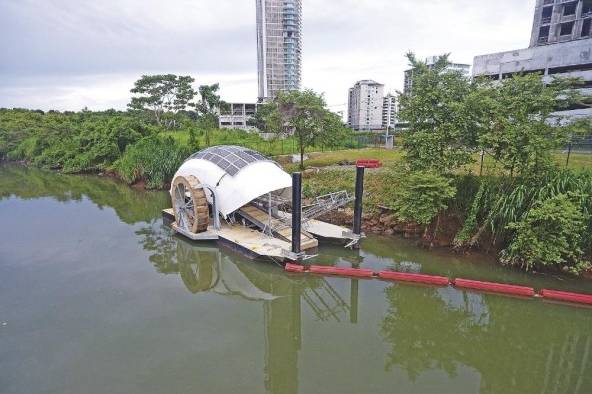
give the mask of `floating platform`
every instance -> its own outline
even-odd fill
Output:
[[[194,241],[216,241],[231,249],[247,256],[252,259],[262,259],[267,258],[283,260],[290,257],[291,242],[267,235],[260,231],[249,228],[239,224],[232,225],[222,221],[220,230],[216,230],[213,226],[209,226],[207,231],[196,234],[186,231],[176,226],[174,219],[174,214],[172,209],[166,209],[161,212],[170,224],[171,228],[180,234]],[[314,242],[308,242],[303,249],[306,253],[312,251],[318,246],[318,241],[313,238]]]
[[[164,210],[163,214],[168,217],[171,227],[178,233],[194,241],[217,241],[252,258],[267,257],[277,259],[306,260],[314,254],[321,238],[343,240],[346,247],[356,247],[362,237],[361,228],[364,167],[357,167],[355,200],[345,191],[339,191],[316,197],[311,204],[302,208],[302,173],[296,172],[291,176],[277,163],[255,151],[239,146],[216,146],[207,148],[192,155],[182,164],[174,175],[170,190],[173,209]],[[353,231],[314,219],[355,201]]]

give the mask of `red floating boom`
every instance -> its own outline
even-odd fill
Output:
[[[382,271],[378,273],[379,279],[411,282],[442,286],[448,286],[450,282],[447,277],[418,274],[405,273],[388,271]]]
[[[521,286],[461,279],[450,280],[446,277],[421,274],[406,273],[390,271],[381,271],[376,273],[371,270],[367,269],[346,268],[330,266],[311,266],[307,268],[303,265],[291,263],[285,265],[285,271],[296,273],[311,273],[325,275],[332,275],[345,277],[372,278],[379,278],[383,280],[387,280],[409,282],[440,286],[448,286],[450,283],[456,287],[517,296],[530,297],[534,297],[535,293],[534,289],[530,287]],[[583,304],[592,305],[592,294],[586,294],[565,292],[547,289],[543,289],[539,293],[541,297],[552,300]]]
[[[289,272],[302,273],[306,272],[305,271],[305,267],[301,265],[297,264],[287,263],[285,266],[285,270]]]
[[[505,294],[528,297],[534,297],[535,293],[533,288],[529,287],[520,286],[477,281],[461,279],[456,279],[452,282],[455,287],[486,291]]]
[[[335,275],[342,276],[354,277],[367,278],[373,278],[375,273],[371,270],[365,269],[344,268],[329,266],[312,266],[309,268],[309,272],[317,274]]]
[[[562,301],[592,305],[592,295],[586,294],[582,294],[566,292],[544,289],[540,291],[540,295],[544,298],[553,300]]]

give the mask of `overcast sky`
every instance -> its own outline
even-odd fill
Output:
[[[0,107],[18,107],[67,110],[125,108],[133,82],[142,74],[173,73],[195,76],[197,84],[220,82],[223,100],[255,102],[257,95],[256,70],[255,0],[0,0]],[[402,89],[407,50],[413,50],[420,57],[450,52],[452,61],[471,64],[475,55],[528,47],[535,0],[303,0],[303,86],[324,93],[332,110],[344,110],[347,99],[347,89],[360,79],[373,79],[385,84],[388,92]]]

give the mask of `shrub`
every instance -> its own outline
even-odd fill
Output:
[[[406,221],[412,221],[422,224],[430,224],[432,221],[442,210],[447,209],[449,201],[456,195],[456,189],[449,178],[430,172],[413,172],[400,179],[402,180],[395,192],[395,198],[390,205],[394,208],[399,218]]]
[[[501,263],[517,266],[528,271],[543,268],[556,268],[578,274],[590,268],[589,262],[584,261],[582,247],[583,238],[581,234],[585,233],[587,217],[575,202],[575,195],[560,194],[545,201],[536,203],[522,220],[508,224],[508,228],[516,233],[508,247],[501,254]]]
[[[162,188],[171,181],[176,171],[185,160],[189,156],[190,152],[188,148],[176,142],[171,137],[164,137],[152,136],[142,139],[128,148],[122,158],[117,161],[114,166],[116,172],[122,179],[131,184],[144,180],[147,188],[152,189]]]

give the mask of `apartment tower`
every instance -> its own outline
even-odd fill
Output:
[[[353,87],[349,89],[348,106],[348,125],[355,130],[363,131],[376,130],[382,129],[383,121],[384,85],[372,80],[363,80],[357,82]]]
[[[281,91],[300,90],[301,80],[302,28],[302,0],[256,0],[257,36],[259,101],[266,101],[274,98]]]
[[[396,127],[397,117],[397,109],[396,96],[389,94],[385,95],[383,101],[382,114],[383,112],[382,124],[383,129],[393,129]]]

